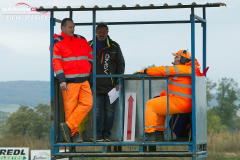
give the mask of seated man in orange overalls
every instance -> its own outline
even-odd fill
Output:
[[[145,141],[164,141],[164,135],[163,133],[165,129],[165,121],[167,113],[167,90],[161,92],[160,97],[155,98],[148,100],[146,104],[145,115]],[[169,77],[169,115],[181,113],[188,113],[192,111],[192,101],[191,96],[192,98],[191,87],[191,77],[187,76],[179,77],[175,76],[175,77]],[[185,50],[181,50],[176,53],[173,53],[174,59],[173,66],[169,66],[151,67],[145,70],[141,70],[140,73],[144,73],[153,76],[164,76],[182,74],[191,74],[191,55],[189,51]],[[197,60],[195,58],[195,72],[197,76],[202,76],[205,75],[201,73],[199,67],[200,66]]]

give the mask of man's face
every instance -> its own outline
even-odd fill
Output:
[[[103,27],[104,28],[101,28],[96,31],[97,37],[97,39],[98,41],[102,41],[106,39],[108,34],[108,32],[107,28]]]
[[[67,23],[66,26],[62,26],[62,32],[67,35],[69,36],[73,36],[74,35],[75,25],[72,21],[68,20],[65,22]]]
[[[177,65],[181,65],[180,60],[181,56],[175,56],[174,59],[174,63],[172,64]]]

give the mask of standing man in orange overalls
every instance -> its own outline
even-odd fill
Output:
[[[165,121],[167,113],[167,90],[161,92],[160,96],[156,98],[148,100],[146,104],[145,115],[145,131],[146,141],[164,141],[164,135],[163,133],[165,129]],[[191,96],[192,98],[191,87],[191,77],[189,76],[183,77],[179,76],[169,77],[169,115],[181,113],[188,113],[192,111],[192,101]],[[173,66],[169,66],[151,67],[148,69],[139,72],[154,76],[165,76],[183,74],[191,74],[191,56],[189,51],[185,50],[181,50],[176,53],[173,53],[174,59]],[[195,58],[195,72],[199,77],[205,75],[201,73],[199,67],[200,65]]]
[[[79,136],[79,131],[78,126],[82,121],[83,119],[91,109],[93,104],[93,99],[92,94],[88,80],[92,66],[93,59],[92,50],[85,38],[79,35],[74,34],[74,29],[75,25],[72,19],[68,18],[64,18],[61,23],[61,35],[54,40],[53,65],[53,67],[60,85],[62,92],[64,103],[65,118],[66,122],[60,124],[60,128],[62,132],[63,139],[67,142],[79,143],[83,141]],[[77,101],[79,103],[77,106]]]

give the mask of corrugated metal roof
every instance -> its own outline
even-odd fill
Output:
[[[169,5],[166,3],[165,3],[161,5],[157,5],[151,4],[147,6],[141,6],[138,4],[135,5],[135,7],[131,6],[127,7],[127,6],[123,4],[121,7],[114,7],[111,5],[109,5],[105,7],[100,7],[97,5],[96,5],[93,7],[87,7],[83,6],[83,5],[77,8],[73,8],[70,6],[65,7],[67,8],[59,8],[56,6],[55,6],[52,8],[45,8],[41,6],[38,9],[38,11],[68,11],[93,10],[127,10],[144,9],[159,9],[176,8],[193,8],[210,7],[215,7],[226,6],[226,4],[224,3],[214,3],[198,4],[194,2],[192,4],[188,5],[184,5],[181,3],[176,4],[178,5]]]

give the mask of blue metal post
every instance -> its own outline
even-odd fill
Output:
[[[206,37],[206,23],[202,23],[203,31],[203,71],[205,71],[206,67],[206,44],[207,46]],[[206,19],[206,10],[204,6],[203,8],[203,19],[207,20]]]
[[[119,76],[119,142],[121,142],[121,135],[122,121],[121,107],[121,79]]]
[[[50,18],[50,53],[51,51],[50,58],[50,78],[51,94],[50,92],[51,98],[50,102],[51,108],[51,156],[53,156],[57,151],[58,153],[57,147],[54,147],[55,139],[55,124],[54,126],[55,118],[55,112],[54,95],[54,72],[52,64],[53,54],[54,37],[54,33],[55,19],[53,17],[53,11],[51,11]]]
[[[107,151],[106,146],[103,146],[103,150],[102,148],[103,153],[106,153]]]
[[[192,150],[193,154],[196,154],[197,150],[196,137],[196,120],[195,97],[195,21],[194,12],[194,8],[191,8],[191,13],[190,17],[191,25],[191,57],[191,63],[192,63],[191,67],[192,71],[191,69],[192,74],[191,78],[192,82],[192,133],[193,145]]]
[[[143,141],[145,141],[145,99],[144,94],[145,92],[144,87],[145,89],[144,84],[144,78],[142,78],[142,83],[143,83],[142,87],[143,91]]]
[[[123,98],[122,96],[123,101],[122,99],[123,105],[122,103],[123,106],[123,110],[122,108],[123,112],[122,110],[123,115],[125,112],[125,80],[123,77],[123,87],[122,85],[123,89]],[[123,129],[122,133],[124,133],[124,127],[122,127]],[[123,120],[123,125],[124,123],[124,116],[122,122]]]
[[[151,78],[149,78],[149,98],[150,100],[152,96],[151,95]]]
[[[168,85],[169,81],[169,79],[167,76],[167,141],[169,141],[169,89]]]
[[[58,113],[57,114],[58,114],[57,128],[59,128],[59,123],[60,123],[60,103],[58,103],[57,107],[58,107]],[[60,141],[60,129],[58,129],[58,133],[57,133],[57,140],[59,142]],[[57,90],[57,98],[59,100],[60,97],[60,94],[59,94],[59,89]],[[64,116],[64,119],[65,119],[65,116]],[[60,88],[60,87],[59,87]]]
[[[95,34],[96,22],[96,10],[93,10],[93,103],[94,101],[93,106],[93,135],[94,143],[96,143],[96,38]]]

